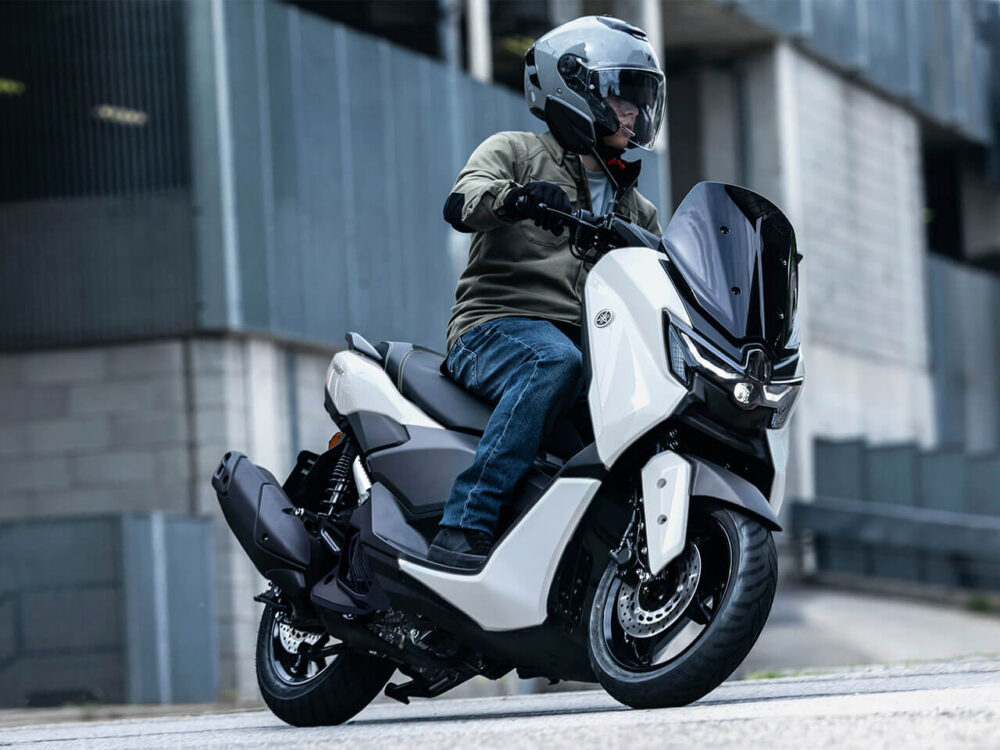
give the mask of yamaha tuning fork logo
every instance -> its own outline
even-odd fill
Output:
[[[607,327],[612,321],[614,316],[610,309],[603,309],[595,316],[595,325],[599,328]]]

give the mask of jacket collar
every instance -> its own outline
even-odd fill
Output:
[[[546,131],[539,136],[543,145],[557,163],[561,166],[563,166],[567,156],[566,152],[559,144],[552,133],[550,131]]]
[[[582,161],[578,155],[568,153],[563,149],[550,131],[544,131],[539,137],[543,145],[555,161],[561,166],[567,166],[575,172],[577,176],[581,175],[583,170]],[[623,196],[633,188],[638,180],[642,165],[641,160],[623,161],[625,167],[620,176],[615,175],[620,185],[619,197]]]

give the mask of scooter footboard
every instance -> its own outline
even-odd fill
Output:
[[[224,456],[213,476],[212,482],[228,525],[259,572],[291,597],[305,597],[314,582],[332,566],[333,562],[318,541],[308,533],[299,519],[286,511],[295,507],[284,492],[280,482],[268,471],[255,465],[241,452],[231,451]]]

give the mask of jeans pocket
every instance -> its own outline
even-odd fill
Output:
[[[459,340],[455,344],[448,356],[446,366],[453,379],[467,389],[475,391],[479,391],[478,374],[478,358],[476,353],[467,347]]]

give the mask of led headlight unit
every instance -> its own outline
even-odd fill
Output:
[[[682,383],[687,384],[687,371],[690,369],[701,372],[709,376],[715,381],[725,384],[735,382],[746,378],[743,374],[704,354],[692,340],[689,335],[670,323],[668,336],[670,365],[673,373]]]
[[[761,351],[753,369],[747,366],[737,369],[704,350],[684,331],[670,322],[668,326],[668,355],[671,372],[683,385],[688,386],[689,370],[699,372],[727,390],[736,406],[748,410],[763,406],[774,410],[769,426],[773,429],[780,429],[785,425],[799,394],[803,381],[802,377],[779,381],[770,381],[770,365],[762,369],[760,361]],[[759,376],[762,371],[766,371],[766,377]],[[752,361],[748,354],[747,365]],[[747,371],[754,370],[754,375]]]

